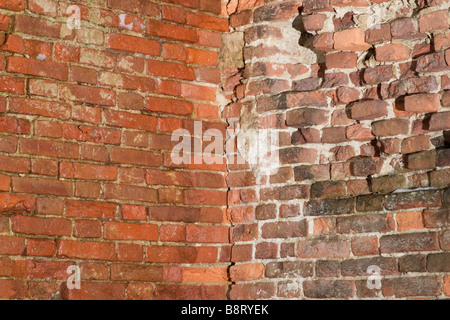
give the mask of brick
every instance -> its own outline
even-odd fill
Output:
[[[407,167],[412,170],[416,170],[433,169],[436,167],[436,151],[434,150],[430,150],[428,151],[424,151],[416,153],[409,154],[407,160]]]
[[[297,243],[297,253],[300,258],[320,258],[324,257],[333,258],[344,258],[350,256],[350,243],[346,241],[338,240],[302,240]]]
[[[102,235],[101,227],[101,223],[99,221],[85,220],[76,220],[74,224],[74,236],[80,238],[100,238]]]
[[[19,118],[7,117],[0,116],[0,132],[3,132],[19,134],[29,134],[30,132],[30,122],[27,120]]]
[[[123,185],[113,184],[105,184],[105,191],[104,195],[105,199],[130,200],[141,201],[146,202],[157,203],[157,193],[155,189],[151,189],[142,187]]]
[[[15,31],[27,34],[45,37],[68,39],[74,39],[74,32],[68,29],[65,23],[53,22],[42,18],[32,17],[24,15],[17,15],[15,18]]]
[[[367,271],[369,267],[374,265],[378,266],[381,270],[381,275],[393,275],[398,274],[398,266],[396,258],[386,257],[375,257],[371,258],[367,258],[353,259],[346,260],[341,263],[341,272],[343,276],[367,276],[369,275]]]
[[[17,12],[24,11],[27,5],[25,0],[1,0],[0,3],[0,8],[8,10],[17,11]]]
[[[382,253],[403,252],[425,251],[429,251],[439,249],[438,239],[437,234],[433,233],[410,233],[412,234],[388,235],[384,236],[380,238],[380,250]]]
[[[308,280],[303,283],[303,288],[305,296],[311,298],[327,298],[325,299],[334,298],[341,298],[339,299],[348,298],[353,296],[355,289],[353,281],[343,280]]]
[[[405,119],[391,119],[387,120],[383,120],[372,123],[372,130],[375,136],[380,137],[392,136],[403,135],[408,134],[410,125],[409,120]]]
[[[25,242],[24,238],[19,237],[5,236],[0,236],[1,241],[0,244],[0,253],[3,255],[22,255],[25,249]]]
[[[126,284],[117,283],[97,282],[81,282],[81,290],[68,290],[65,283],[63,283],[61,291],[61,296],[66,300],[121,300],[125,299],[125,292]]]
[[[63,103],[58,102],[25,98],[10,98],[10,111],[23,114],[31,114],[38,115],[66,120],[70,118],[70,105]]]
[[[348,214],[354,212],[354,199],[349,198],[347,199],[334,199],[314,200],[308,201],[305,206],[305,215],[310,216],[333,215]]]
[[[450,258],[450,254],[446,252],[442,253],[429,254],[427,258],[427,270],[430,272],[449,272],[450,268],[450,263],[449,265]]]
[[[295,222],[294,221],[290,222],[273,222],[264,224],[262,228],[262,238],[279,238],[298,237],[302,237],[306,236],[307,232],[307,225],[306,221],[299,221]]]
[[[145,248],[146,256],[146,261],[150,262],[161,263],[212,263],[216,262],[217,256],[217,248],[204,246],[199,247],[179,246],[154,246]]]
[[[369,236],[365,237],[361,237],[353,238],[351,244],[351,249],[354,255],[356,256],[377,255],[379,254],[378,243],[378,238],[375,236]]]
[[[322,124],[326,122],[328,118],[328,111],[324,110],[306,108],[308,109],[298,109],[292,110],[287,112],[286,117],[286,125],[292,127],[302,128]]]
[[[339,52],[337,53],[327,54],[326,57],[326,65],[328,69],[338,68],[345,69],[351,69],[356,68],[357,61],[357,57],[356,53],[350,52]]]
[[[419,152],[424,150],[428,150],[430,147],[430,138],[426,136],[416,136],[414,137],[410,137],[403,140],[401,146],[403,155],[404,154]]]
[[[388,296],[394,296],[397,298],[419,296],[437,296],[440,292],[440,281],[435,277],[414,277],[410,278],[395,278],[383,280],[383,285],[382,287],[383,295]]]
[[[122,240],[137,240],[156,241],[158,238],[158,229],[157,225],[151,224],[137,224],[117,222],[106,222],[104,225],[104,235],[105,239]]]
[[[103,166],[88,164],[68,162],[60,162],[60,173],[61,177],[66,178],[78,179],[99,180],[116,180],[118,173],[118,168],[111,166]]]
[[[312,276],[313,272],[313,263],[304,261],[285,261],[283,262],[270,262],[266,265],[265,274],[267,278],[285,278],[283,279],[292,278],[296,278],[300,277],[304,278]]]
[[[441,11],[435,11],[424,15],[420,17],[419,22],[420,32],[430,32],[438,30],[447,30],[449,26],[448,21],[448,12],[447,10],[443,10]]]
[[[405,99],[405,110],[407,111],[421,113],[429,113],[438,111],[440,107],[440,94],[416,94],[418,95],[406,96]]]
[[[107,89],[102,88],[85,86],[81,85],[68,84],[60,86],[60,90],[61,98],[64,100],[74,101],[84,103],[107,106],[114,106],[116,98],[114,91]]]
[[[92,201],[90,201],[65,200],[65,205],[66,215],[70,217],[96,218],[110,219],[114,218],[116,210],[116,206],[115,204]]]
[[[62,240],[57,240],[57,256],[78,259],[85,259],[102,260],[113,261],[115,258],[115,247],[113,243],[105,242],[82,241]]]
[[[20,215],[16,215],[11,218],[12,229],[14,233],[19,233],[37,235],[64,236],[70,236],[72,232],[72,225],[70,221],[66,219],[54,218],[43,218],[24,216]]]
[[[363,215],[343,217],[337,217],[337,233],[361,233],[376,232],[381,233],[395,230],[395,222],[393,216],[390,214],[386,215],[383,214],[379,215]]]
[[[0,76],[0,91],[3,92],[7,92],[17,94],[24,94],[25,87],[25,83],[23,78],[14,77],[10,76]]]
[[[174,40],[177,40],[192,43],[196,42],[198,39],[198,35],[196,30],[162,22],[154,20],[149,20],[147,23],[146,33],[153,36]]]
[[[388,111],[387,109],[388,105],[386,102],[379,100],[368,100],[366,101],[358,102],[354,103],[351,109],[351,118],[355,120],[373,120],[387,115]]]
[[[20,57],[7,57],[7,71],[13,73],[19,73],[29,75],[52,78],[58,80],[68,80],[68,68],[66,64],[59,63],[55,62],[35,60],[33,59],[28,59]]]
[[[366,41],[371,44],[381,42],[389,41],[392,39],[391,32],[391,25],[389,24],[382,24],[374,27],[366,31]]]
[[[28,297],[28,293],[27,288],[24,282],[17,280],[1,279],[0,282],[0,298],[5,299],[22,299]],[[8,3],[8,8],[12,5]]]
[[[376,57],[377,61],[383,62],[400,61],[409,60],[411,55],[411,50],[402,44],[387,44],[376,48]]]
[[[365,33],[362,29],[356,28],[346,30],[337,32],[334,35],[334,49],[342,51],[364,51],[370,48],[371,46],[365,42]]]
[[[442,113],[437,113],[432,115],[429,123],[429,130],[432,131],[440,131],[449,129],[450,127],[449,123],[450,119],[450,112],[440,112]]]
[[[230,268],[230,277],[233,281],[237,282],[238,281],[248,281],[257,280],[263,278],[264,278],[264,271],[265,269],[263,264],[259,263],[255,263],[251,264],[245,264],[235,265]]]
[[[107,47],[115,50],[133,52],[140,53],[145,55],[158,56],[160,53],[160,46],[158,42],[154,40],[120,34],[110,34],[108,37]]]
[[[23,177],[13,177],[12,181],[13,189],[16,192],[26,193],[43,194],[49,194],[63,196],[72,196],[73,192],[73,188],[72,184],[66,181],[62,181],[50,179],[42,179]]]
[[[258,282],[250,284],[237,284],[232,287],[230,294],[230,298],[233,300],[250,300],[259,298],[260,299],[267,299],[275,295],[276,289],[274,283],[266,282]]]

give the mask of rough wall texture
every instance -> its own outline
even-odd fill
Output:
[[[281,166],[276,174],[266,176],[259,167],[230,166],[227,180],[230,186],[229,203],[232,231],[231,298],[375,298],[442,297],[450,295],[449,209],[450,201],[450,153],[449,144],[450,114],[450,54],[448,1],[427,1],[305,0],[302,5],[297,1],[240,1],[229,19],[234,32],[243,32],[245,41],[244,56],[245,67],[235,71],[242,78],[234,90],[235,100],[226,107],[224,114],[231,126],[271,128],[279,131]],[[369,290],[367,281],[371,265],[381,269],[382,288]]]
[[[69,1],[43,0],[0,0],[0,298],[61,299],[182,299],[363,298],[450,297],[450,188],[450,65],[449,2],[444,0],[315,0],[295,1],[233,0],[221,3],[217,0],[91,0]],[[224,136],[226,129],[272,129],[278,133],[280,167],[269,175],[262,164],[233,162],[248,155],[229,152],[222,164],[174,164],[170,153],[178,141],[171,141],[171,133],[180,127],[194,133],[194,120],[202,120],[202,132],[217,128]],[[81,290],[66,289],[67,267],[81,266]],[[382,289],[367,288],[368,266],[381,268]],[[70,30],[66,24],[72,17],[68,7],[75,4],[81,9],[81,29]]]

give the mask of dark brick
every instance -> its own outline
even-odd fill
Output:
[[[319,277],[339,277],[340,273],[340,268],[339,261],[331,260],[320,260],[316,262],[316,276]]]
[[[346,193],[345,181],[324,181],[322,182],[318,182],[314,183],[311,187],[311,198],[334,198],[345,197]]]
[[[362,215],[339,217],[337,219],[337,233],[355,233],[378,232],[386,232],[391,231],[395,229],[395,222],[391,214],[386,215],[384,214],[378,214],[374,215]]]
[[[341,263],[341,270],[342,276],[370,276],[371,274],[367,272],[368,268],[373,265],[378,266],[381,270],[381,275],[391,275],[398,274],[397,259],[388,257],[373,257],[375,258],[352,259],[346,260]]]
[[[377,211],[383,210],[383,206],[384,198],[383,196],[371,195],[363,195],[365,196],[361,196],[357,197],[356,202],[356,209],[358,212]]]
[[[307,234],[307,223],[306,219],[301,221],[279,222],[266,223],[262,227],[262,238],[284,238],[305,237]]]
[[[406,252],[422,251],[426,251],[435,250],[439,249],[437,233],[408,233],[410,234],[405,234],[387,235],[380,238],[380,251],[383,253]]]
[[[374,174],[376,174],[378,170],[377,165],[377,164],[372,157],[360,157],[353,160],[352,159],[351,166],[350,165],[352,175],[357,176],[368,176]]]
[[[341,280],[332,281],[330,280],[320,280],[312,281],[308,280],[303,283],[303,287],[305,296],[311,298],[348,298],[353,296],[355,290],[353,281]]]
[[[450,272],[450,252],[445,252],[447,253],[430,254],[427,258],[427,270],[430,272]]]
[[[282,262],[271,262],[266,265],[265,274],[267,278],[291,278],[308,277],[313,275],[313,262],[299,261],[286,261]]]
[[[424,220],[424,224],[426,228],[437,228],[446,227],[450,226],[450,208],[442,208],[440,209],[435,209],[425,210],[423,214]],[[446,192],[450,194],[449,190]]]
[[[330,169],[329,165],[319,165],[315,166],[299,166],[294,168],[294,176],[296,181],[313,180],[317,181],[330,179]]]
[[[286,125],[290,127],[303,128],[326,123],[328,120],[328,111],[326,110],[317,109],[309,108],[299,109],[292,110],[287,112],[286,117]]]
[[[440,292],[440,283],[439,278],[435,277],[409,277],[405,278],[386,279],[382,280],[382,291],[385,296],[392,296],[397,298],[419,296],[437,296]]]
[[[427,191],[421,191],[398,193],[390,194],[385,197],[384,207],[388,210],[395,210],[416,208],[427,207],[439,207],[441,204],[441,196],[439,190],[431,190]]]
[[[312,200],[306,203],[305,208],[305,216],[336,215],[354,213],[354,202],[355,202],[354,198],[348,198],[346,199],[332,199],[316,200]]]
[[[260,205],[256,207],[255,212],[256,218],[259,220],[265,220],[272,219],[276,218],[277,214],[277,209],[275,204],[269,204],[265,205]]]
[[[419,254],[415,255],[410,255],[404,256],[399,258],[399,271],[403,273],[412,272],[426,272],[426,256],[424,255]]]
[[[406,179],[404,176],[396,175],[394,176],[387,176],[376,178],[371,179],[369,182],[372,192],[386,194],[395,191],[395,190],[404,188],[406,184]]]

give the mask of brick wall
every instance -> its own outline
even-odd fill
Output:
[[[245,44],[243,55],[244,66],[228,78],[239,77],[239,82],[233,89],[235,100],[226,107],[224,116],[232,126],[279,130],[279,157],[281,165],[276,174],[266,175],[258,166],[231,166],[227,179],[230,187],[229,206],[232,227],[231,299],[308,298],[436,298],[450,295],[449,211],[450,199],[450,131],[450,80],[449,1],[409,1],[407,6],[402,1],[330,0],[305,0],[302,5],[299,1],[239,1],[228,7],[232,33],[243,33]],[[379,268],[382,278],[382,289],[368,289],[367,282],[371,266]]]
[[[218,67],[218,51],[221,46],[221,33],[228,30],[228,19],[219,17],[221,6],[219,2],[200,0],[149,1],[145,0],[92,0],[69,1],[43,0],[0,0],[0,298],[61,299],[95,298],[132,299],[165,299],[170,298],[223,299],[228,289],[229,233],[225,210],[226,200],[225,165],[176,165],[171,161],[170,152],[178,142],[171,142],[171,132],[178,128],[193,130],[195,120],[203,120],[203,130],[214,128],[224,131],[226,124],[220,120],[215,101],[220,75]],[[81,290],[66,290],[67,268],[77,264],[81,269]],[[70,30],[68,23],[74,11],[68,10],[70,5],[78,5],[81,17],[81,28]]]
[[[208,299],[333,298],[432,298],[450,296],[450,152],[450,113],[449,2],[444,0],[362,0],[307,0],[303,1],[219,0],[90,0],[68,1],[44,0],[0,0],[0,299]],[[273,130],[278,134],[280,167],[269,175],[261,164],[236,162],[247,155],[233,151],[219,155],[223,163],[175,164],[170,153],[178,141],[171,140],[173,130],[185,128],[192,142],[200,140],[194,133],[196,119],[201,122],[201,130],[225,145],[225,131]],[[81,268],[81,290],[66,288],[67,268],[74,264]],[[382,289],[368,289],[369,266],[381,270]],[[80,29],[68,28],[74,13],[75,4],[81,15]],[[227,145],[237,143],[229,137]]]

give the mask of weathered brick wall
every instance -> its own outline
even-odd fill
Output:
[[[0,0],[0,290],[0,298],[63,299],[95,298],[132,299],[165,299],[169,298],[224,299],[228,290],[229,228],[226,217],[226,165],[174,165],[169,154],[176,142],[172,142],[170,133],[177,128],[185,128],[193,132],[194,120],[203,120],[203,130],[214,128],[224,131],[227,124],[220,120],[216,100],[217,85],[220,81],[217,52],[221,46],[221,33],[228,30],[228,18],[219,17],[221,6],[219,1],[199,0],[90,0],[68,1],[44,0]],[[72,265],[81,266],[82,290],[66,290],[67,268]],[[71,30],[67,23],[74,13],[68,10],[69,5],[77,5],[81,14],[81,28]]]
[[[225,73],[234,85],[225,88],[235,99],[223,110],[230,127],[276,129],[279,133],[281,167],[276,174],[266,176],[258,166],[229,166],[229,209],[232,225],[232,265],[230,269],[232,299],[283,298],[394,298],[416,297],[435,298],[450,295],[450,188],[450,132],[450,53],[448,1],[330,0],[304,0],[303,4],[298,1],[232,1],[228,6],[232,33],[244,36],[243,66]],[[367,285],[370,265],[381,268],[382,289],[369,289]]]
[[[295,1],[233,0],[90,0],[68,1],[44,0],[0,0],[0,298],[39,299],[156,299],[367,298],[450,297],[450,148],[450,77],[449,2],[444,0],[315,0]],[[170,153],[178,141],[171,141],[171,133],[181,127],[194,134],[195,120],[202,120],[202,131],[240,129],[242,133],[270,129],[278,132],[280,167],[269,176],[261,164],[236,162],[247,155],[229,151],[223,164],[174,164]],[[81,268],[82,290],[66,289],[67,268],[73,264]],[[368,266],[381,268],[382,289],[367,288]],[[71,30],[66,23],[73,18],[69,5],[79,6],[82,28]],[[237,143],[230,137],[227,146]]]

